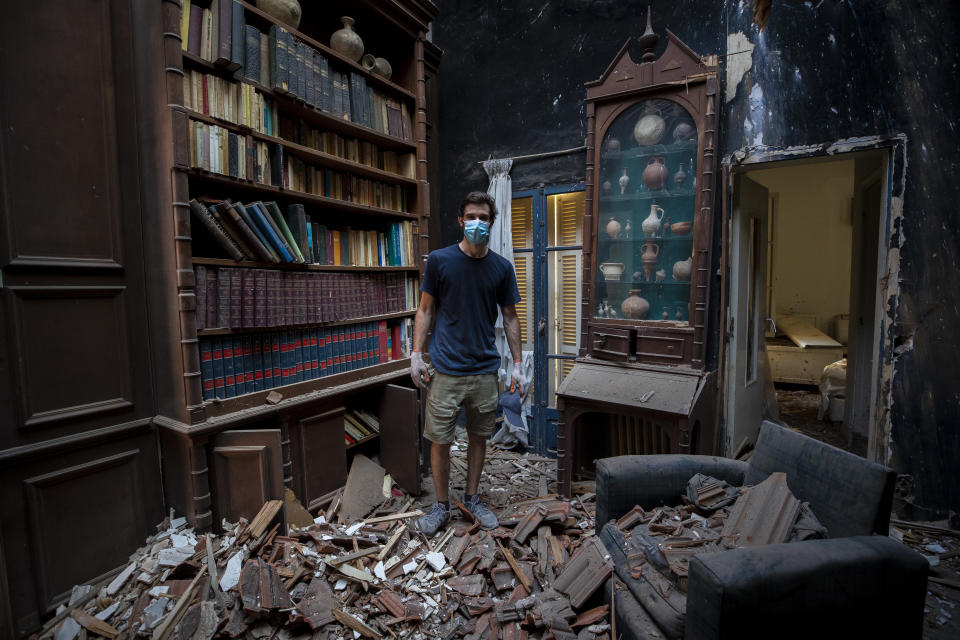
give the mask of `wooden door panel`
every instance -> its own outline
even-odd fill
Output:
[[[308,509],[316,501],[345,483],[347,475],[344,433],[344,406],[339,406],[324,412],[294,421],[291,427],[291,435],[294,463],[294,484],[299,499]]]
[[[231,523],[242,517],[252,521],[266,500],[283,499],[281,433],[279,429],[225,431],[215,437],[210,450],[210,466],[212,470],[211,491],[214,497],[214,521],[219,524],[224,517]]]
[[[379,413],[380,419],[380,457],[383,466],[401,488],[415,495],[421,493],[420,447],[418,400],[416,389],[394,385],[387,385],[383,391]]]

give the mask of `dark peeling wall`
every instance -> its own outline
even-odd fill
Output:
[[[960,462],[960,370],[955,332],[960,324],[960,289],[957,285],[960,189],[955,175],[958,148],[958,39],[952,26],[960,22],[960,5],[946,0],[931,3],[867,0],[775,1],[762,34],[753,22],[753,1],[653,1],[654,28],[662,35],[667,27],[699,54],[727,54],[728,35],[741,32],[753,46],[750,69],[736,82],[733,100],[720,106],[722,148],[726,154],[756,144],[778,147],[814,144],[861,136],[906,135],[906,187],[903,204],[899,299],[892,339],[898,345],[892,389],[890,465],[912,478],[915,503],[940,511],[960,512],[960,482],[954,470]],[[609,0],[496,1],[436,0],[441,12],[434,24],[434,40],[444,51],[439,77],[440,105],[436,132],[440,139],[439,230],[445,244],[459,239],[454,213],[461,194],[488,185],[479,160],[567,149],[582,145],[585,137],[584,82],[597,79],[627,38],[642,33],[647,3]],[[583,152],[557,159],[516,164],[512,173],[515,188],[584,181]],[[725,83],[725,65],[721,57],[721,84]]]

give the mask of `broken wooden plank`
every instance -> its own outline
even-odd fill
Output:
[[[499,549],[506,559],[517,578],[529,592],[532,588],[532,587],[528,578],[518,565],[512,554],[508,552],[498,540],[495,541]]]
[[[248,527],[238,538],[238,542],[241,543],[249,539],[259,541],[270,526],[276,516],[283,507],[283,500],[268,500],[261,508]]]
[[[70,617],[83,627],[93,633],[107,638],[111,640],[121,632],[107,623],[79,609],[73,609],[70,613]]]
[[[377,557],[378,561],[383,561],[389,553],[392,548],[406,530],[406,524],[402,524],[392,536],[381,550]]]
[[[332,612],[337,621],[343,625],[352,629],[364,636],[374,640],[378,640],[382,637],[380,633],[365,624],[358,619],[351,615],[341,611],[333,607]]]
[[[377,582],[377,578],[368,571],[362,571],[348,564],[343,564],[335,567],[335,570],[348,577],[366,583],[373,583]]]
[[[365,557],[378,554],[380,550],[376,547],[369,547],[361,551],[357,551],[330,559],[326,562],[331,565],[338,565],[356,560]]]
[[[153,634],[153,640],[166,640],[170,635],[178,622],[185,612],[187,607],[192,599],[196,588],[200,580],[206,574],[207,566],[203,564],[195,577],[183,594],[179,599],[173,609],[166,617],[163,622],[155,630]]]
[[[364,519],[364,524],[372,524],[406,519],[423,516],[424,512],[420,509],[412,511]]]

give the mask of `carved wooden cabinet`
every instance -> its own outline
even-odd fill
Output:
[[[714,372],[705,370],[711,271],[717,133],[716,114],[718,94],[715,57],[701,58],[668,30],[666,47],[658,58],[654,52],[660,38],[648,27],[638,41],[644,56],[639,65],[629,57],[629,40],[599,79],[587,84],[587,214],[585,218],[581,313],[581,343],[578,361],[559,390],[558,474],[562,491],[568,494],[574,471],[589,468],[593,459],[609,455],[703,451],[713,447],[710,433]],[[577,437],[589,429],[590,439]]]

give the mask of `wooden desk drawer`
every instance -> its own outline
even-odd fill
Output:
[[[670,364],[688,364],[691,358],[692,348],[692,335],[685,333],[650,330],[638,332],[636,339],[636,356],[638,361],[643,362]]]
[[[591,355],[597,358],[609,360],[625,361],[633,359],[632,349],[633,337],[635,330],[630,328],[598,327],[591,326],[589,332],[589,347]]]

